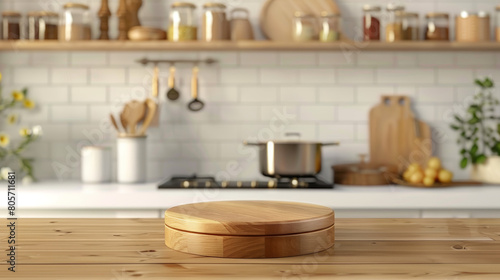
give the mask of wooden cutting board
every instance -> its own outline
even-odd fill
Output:
[[[411,102],[409,96],[382,96],[380,104],[372,108],[369,115],[370,145],[370,162],[377,165],[396,165],[401,173],[410,163],[417,162],[424,166],[432,155],[432,147],[431,130],[429,126],[425,123],[416,119],[411,109]]]
[[[293,41],[293,30],[294,14],[298,11],[307,14],[311,14],[317,17],[320,17],[322,12],[326,11],[328,13],[339,13],[340,11],[335,1],[333,0],[267,0],[262,8],[260,16],[260,26],[263,33],[268,39],[275,41]]]
[[[324,250],[332,246],[334,242],[334,213],[330,208],[316,205],[290,202],[264,201],[221,201],[190,204],[171,208],[165,212],[165,243],[168,247],[183,252],[207,256],[241,258],[266,258],[292,256],[312,253]]]

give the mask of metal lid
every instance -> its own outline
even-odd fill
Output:
[[[297,18],[312,18],[315,17],[311,14],[307,14],[303,12],[299,11],[297,11],[294,13],[294,17]]]
[[[340,17],[341,15],[341,14],[337,12],[336,13],[326,12],[328,11],[324,11],[322,12],[321,13],[321,17],[326,18]]]
[[[5,17],[21,17],[21,13],[13,11],[4,11],[3,13],[2,11],[2,16]]]
[[[370,11],[378,12],[381,11],[381,7],[379,6],[375,6],[367,4],[363,6],[363,11],[367,12]]]
[[[398,5],[391,3],[389,4],[388,4],[386,9],[388,10],[386,11],[404,11],[404,6]]]
[[[45,16],[48,17],[57,17],[59,16],[58,13],[50,11],[32,11],[27,14],[30,17],[41,17]]]
[[[212,8],[210,7],[216,8],[220,8],[225,9],[226,7],[227,6],[222,3],[214,2],[208,2],[203,5],[204,8]]]
[[[188,2],[175,2],[170,6],[173,8],[187,7],[190,8],[195,9],[196,7],[197,6],[193,4]]]
[[[398,15],[399,15],[403,17],[414,17],[418,18],[419,14],[418,13],[410,12],[398,11]]]
[[[90,9],[88,8],[90,7],[84,4],[78,3],[67,3],[63,5],[63,8],[67,9],[68,8],[78,8],[86,10]]]
[[[432,13],[427,13],[425,17],[428,18],[449,18],[449,14],[445,13],[434,12]]]

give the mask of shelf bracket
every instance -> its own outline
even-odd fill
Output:
[[[194,64],[192,65],[206,64],[210,65],[218,62],[217,60],[210,58],[209,58],[202,60],[191,60],[187,59],[183,60],[159,60],[143,58],[144,59],[137,60],[136,62],[141,64],[145,66],[149,64],[155,64],[153,65],[164,64],[174,65],[177,64]]]

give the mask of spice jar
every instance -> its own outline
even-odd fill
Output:
[[[426,15],[426,18],[425,40],[449,41],[449,15],[445,13],[430,13]]]
[[[387,13],[386,36],[386,41],[389,42],[400,41],[403,39],[402,28],[402,14],[404,10],[404,6],[398,6],[390,3],[387,7]]]
[[[500,42],[500,5],[496,7],[496,37],[496,41],[499,42]]]
[[[27,39],[32,40],[58,40],[58,23],[59,17],[57,13],[48,11],[37,11],[28,13],[28,26]]]
[[[402,32],[403,40],[408,40],[415,41],[419,40],[419,18],[417,13],[402,12],[401,14],[402,24]]]
[[[475,13],[471,13],[464,11],[460,13],[460,15],[456,16],[456,42],[473,42],[490,41],[490,18],[488,14],[484,12]]]
[[[195,4],[184,2],[177,2],[172,4],[171,9],[169,20],[168,36],[168,40],[173,42],[186,41],[197,40],[197,27],[196,25],[194,11],[196,8]]]
[[[377,6],[365,5],[363,8],[364,15],[363,16],[363,41],[380,41],[380,29],[381,25],[380,21],[381,15],[381,7]]]
[[[213,41],[224,40],[229,40],[229,24],[226,15],[226,6],[221,3],[207,3],[203,5],[204,11],[203,11],[202,34],[202,40],[209,42]]]
[[[314,16],[300,12],[296,12],[294,16],[293,37],[294,41],[300,42],[316,40],[318,39],[318,34],[316,20]]]
[[[59,40],[64,41],[91,40],[91,29],[89,8],[87,5],[76,3],[67,3],[63,6],[63,10],[60,18],[59,33]]]
[[[19,40],[21,37],[21,14],[17,12],[10,11],[6,11],[2,13],[2,39],[5,40]]]
[[[319,38],[321,42],[331,42],[340,40],[341,32],[341,19],[340,14],[331,14],[323,12],[320,19],[320,29]]]

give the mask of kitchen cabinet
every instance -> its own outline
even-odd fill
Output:
[[[237,279],[241,277],[252,279],[388,279],[500,279],[500,260],[497,253],[500,249],[500,219],[335,219],[335,245],[328,250],[313,254],[286,258],[258,259],[240,259],[204,257],[177,252],[165,246],[164,219],[19,219],[17,223],[17,234],[20,241],[16,248],[19,259],[15,276],[7,270],[6,253],[0,257],[4,267],[0,272],[0,279],[66,279],[168,279]]]

